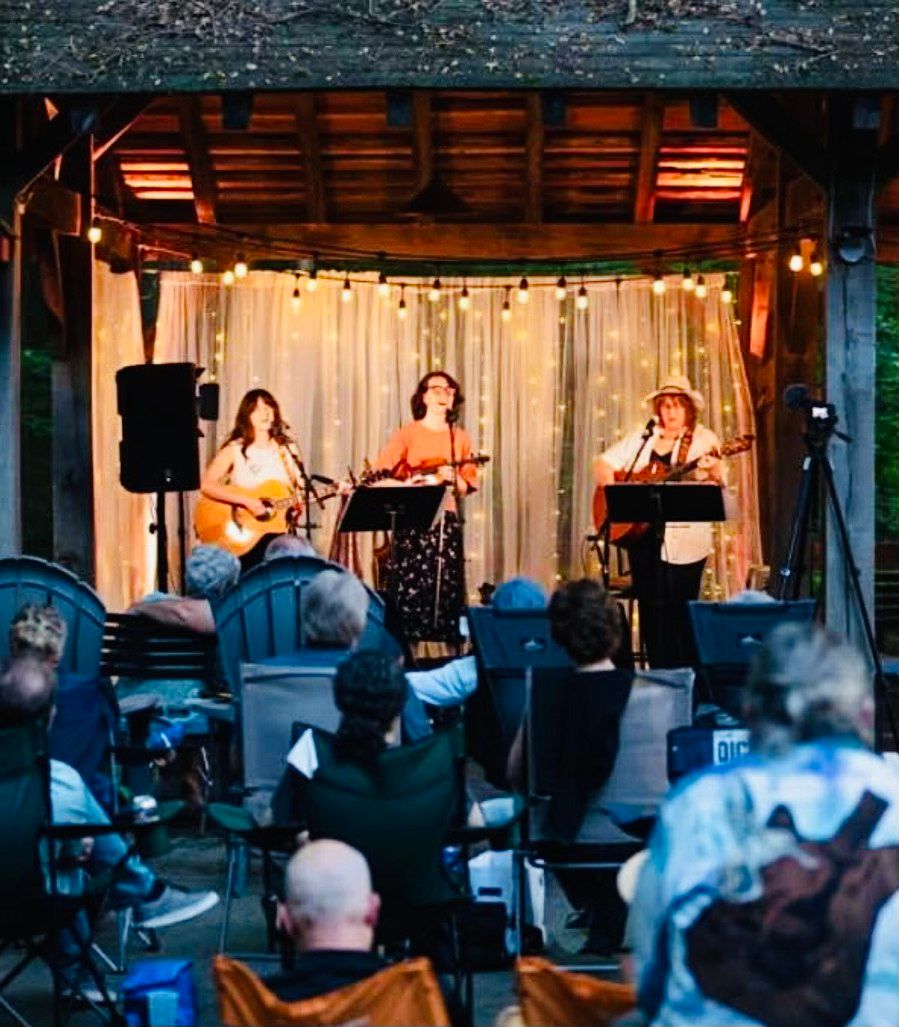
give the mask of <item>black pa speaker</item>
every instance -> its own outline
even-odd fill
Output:
[[[120,482],[130,492],[145,493],[195,490],[199,487],[200,477],[195,365],[191,363],[133,365],[121,369],[116,373],[118,412],[122,419],[122,436],[120,444]]]

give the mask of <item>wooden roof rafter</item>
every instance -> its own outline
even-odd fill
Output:
[[[215,224],[217,220],[217,197],[215,177],[209,150],[206,131],[202,114],[202,98],[195,96],[183,96],[178,99],[179,121],[192,187],[196,219],[201,224]]]
[[[636,181],[633,218],[636,224],[652,223],[654,216],[656,169],[661,136],[664,103],[659,94],[653,92],[645,95],[643,102],[643,115],[639,159]]]
[[[315,93],[305,92],[298,94],[296,102],[296,127],[300,150],[303,162],[307,215],[310,221],[322,224],[328,220],[325,188],[322,164],[321,145],[318,127]]]

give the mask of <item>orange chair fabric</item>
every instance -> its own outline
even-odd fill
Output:
[[[287,1003],[278,999],[248,967],[238,961],[220,955],[213,958],[213,973],[217,994],[221,1022],[228,1027],[316,1027],[320,1025],[336,1025],[362,1021],[369,1027],[448,1027],[450,1022],[438,983],[428,959],[422,958],[412,959],[389,967],[371,977],[336,991],[297,1002]]]
[[[636,992],[631,985],[609,982],[586,975],[562,971],[547,960],[537,957],[523,957],[516,962],[517,991],[524,1024],[532,1027],[602,1027],[636,1006]]]

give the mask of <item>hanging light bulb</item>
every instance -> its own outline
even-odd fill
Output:
[[[464,285],[459,296],[458,303],[460,310],[466,311],[470,308],[471,302],[469,291],[466,285]]]
[[[695,290],[695,296],[699,299],[705,299],[708,293],[708,288],[705,282],[704,276],[700,274],[697,279]]]
[[[380,297],[385,298],[389,297],[390,286],[386,275],[382,270],[379,275],[378,284],[378,293]]]
[[[408,312],[406,301],[404,295],[405,285],[402,285],[397,311],[397,317],[401,320],[405,320],[407,316]]]
[[[344,281],[341,292],[341,299],[343,303],[348,303],[353,299],[352,288],[348,275],[346,275]]]
[[[527,304],[529,299],[529,285],[526,277],[523,276],[520,280],[517,292],[517,299],[520,304]]]
[[[824,263],[818,251],[817,247],[813,250],[809,266],[809,272],[814,277],[820,277],[824,271]]]
[[[666,291],[666,284],[660,271],[656,271],[653,277],[652,288],[653,295],[662,296]]]
[[[555,287],[555,296],[558,301],[561,302],[565,300],[567,296],[567,282],[564,276],[560,276]]]
[[[587,310],[589,303],[588,293],[585,284],[582,283],[578,291],[576,299],[576,307],[580,310]]]
[[[230,286],[234,284],[235,280],[235,274],[233,269],[229,268],[222,273],[222,284],[226,286]]]
[[[505,296],[501,313],[501,318],[503,322],[509,322],[512,317],[512,312],[509,297],[509,288],[508,285],[505,289]]]
[[[306,288],[308,292],[312,293],[316,291],[318,287],[318,272],[316,267],[314,264],[310,270],[306,283]]]
[[[685,292],[692,292],[695,288],[695,282],[692,276],[692,272],[689,267],[685,267],[683,271],[682,287]]]
[[[295,275],[295,283],[291,298],[291,307],[294,312],[298,312],[302,303],[302,296],[299,283],[299,275]]]
[[[91,223],[87,231],[86,236],[89,243],[95,245],[101,241],[103,234],[102,229],[95,219]]]
[[[721,291],[720,296],[721,302],[726,305],[732,304],[733,300],[733,291],[726,285]]]
[[[435,277],[428,293],[428,300],[432,303],[438,302],[441,296],[441,292],[442,286],[439,277]]]
[[[804,261],[798,240],[788,260],[788,267],[791,272],[798,273],[802,271],[804,265]]]
[[[201,274],[203,271],[203,263],[197,254],[194,254],[191,259],[190,264],[190,271],[194,274]]]
[[[242,254],[238,254],[234,267],[234,274],[236,278],[241,279],[245,278],[248,273],[248,265],[245,256]]]

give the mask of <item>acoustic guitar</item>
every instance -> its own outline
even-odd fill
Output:
[[[200,542],[218,545],[239,557],[250,551],[263,535],[271,533],[284,533],[288,531],[288,513],[293,510],[299,513],[303,505],[287,483],[272,479],[250,489],[240,488],[236,489],[247,497],[262,500],[267,506],[266,514],[256,517],[245,508],[216,500],[201,494],[194,515],[194,529]]]
[[[721,446],[685,463],[672,467],[654,460],[644,468],[628,477],[625,470],[615,471],[615,482],[656,484],[680,481],[698,467],[704,456],[719,458],[729,457],[745,451],[751,447],[755,437],[751,434],[743,434],[726,441]],[[616,523],[608,526],[610,541],[616,545],[626,545],[637,541],[652,526],[647,523]],[[607,508],[604,486],[598,485],[595,490],[593,500],[593,520],[597,532],[602,532],[606,526]]]

